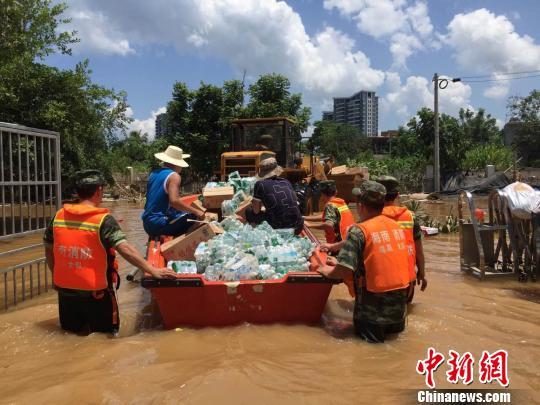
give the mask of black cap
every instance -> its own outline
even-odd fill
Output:
[[[76,172],[76,178],[75,185],[78,187],[91,186],[95,185],[102,186],[106,184],[105,180],[102,174],[99,170],[91,169]]]
[[[324,180],[319,182],[319,184],[320,192],[325,194],[330,195],[334,194],[337,190],[336,185],[334,180]]]
[[[387,175],[383,175],[373,179],[376,181],[381,184],[385,186],[387,193],[398,193],[399,189],[399,182],[395,177]]]

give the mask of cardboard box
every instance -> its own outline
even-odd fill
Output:
[[[229,200],[233,198],[234,192],[234,188],[230,186],[224,187],[204,188],[203,191],[204,203],[204,207],[208,208],[215,209],[221,208],[221,203],[225,200]]]
[[[164,243],[161,247],[161,252],[163,256],[167,261],[172,260],[195,260],[194,253],[199,243],[209,240],[218,234],[224,232],[221,228],[211,224],[204,224],[188,234],[182,235],[168,242]]]
[[[219,217],[217,213],[210,212],[206,212],[205,215],[205,220],[209,222],[216,221],[218,221]]]
[[[332,168],[329,174],[334,175],[345,174],[347,170],[347,166],[345,165],[341,165]]]

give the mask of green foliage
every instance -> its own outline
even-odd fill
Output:
[[[471,148],[483,143],[490,142],[501,142],[501,133],[496,124],[496,120],[482,109],[475,112],[461,109],[457,118],[442,113],[439,118],[440,157],[441,172],[442,176],[451,174],[463,168],[466,152]],[[412,155],[426,162],[433,162],[434,112],[427,108],[422,108],[409,122],[406,128],[400,128],[398,136],[392,140],[392,155],[399,157],[408,157]]]
[[[459,114],[460,125],[463,133],[463,137],[469,142],[473,144],[477,143],[481,144],[486,143],[502,143],[502,131],[497,127],[496,119],[489,114],[486,114],[484,109],[480,108],[477,113],[469,110],[460,109]]]
[[[368,139],[358,131],[356,127],[344,124],[339,124],[327,121],[318,121],[314,123],[315,128],[313,134],[310,140],[310,146],[316,154],[323,156],[334,156],[337,162],[344,162],[350,158],[356,157],[363,152],[370,151],[370,143]]]
[[[67,7],[66,2],[55,2],[55,4],[50,0],[2,0],[0,4],[0,51],[0,61],[21,61],[25,63],[31,62],[37,58],[41,59],[59,50],[62,54],[71,54],[70,45],[78,41],[74,32],[63,32],[59,30],[59,26],[71,20],[60,18]]]
[[[291,84],[288,78],[282,75],[274,74],[261,75],[257,81],[248,87],[249,101],[242,116],[249,118],[259,118],[279,116],[285,116],[293,119],[296,123],[294,128],[297,136],[306,131],[308,126],[311,115],[311,109],[302,105],[302,95],[298,93],[291,94],[290,90]]]
[[[209,174],[219,169],[219,157],[224,148],[228,145],[228,133],[227,129],[232,119],[239,113],[242,98],[241,83],[234,81],[227,81],[222,88],[214,85],[206,84],[202,82],[197,90],[190,90],[185,83],[176,82],[173,87],[172,99],[167,106],[167,123],[169,130],[164,140],[170,144],[177,145],[194,157],[189,163],[195,172]]]
[[[495,166],[496,170],[505,170],[513,163],[513,154],[512,150],[499,144],[488,144],[484,145],[479,145],[467,151],[461,167],[465,170],[477,171],[485,169],[486,165],[491,164]]]
[[[508,105],[508,109],[513,118],[521,122],[521,129],[518,134],[518,136],[514,139],[514,143],[518,149],[520,154],[524,159],[524,163],[536,167],[540,167],[540,91],[536,90],[532,90],[528,96],[524,97],[510,97]]]
[[[370,177],[374,178],[383,175],[391,175],[400,181],[400,190],[402,193],[415,192],[422,189],[422,183],[425,170],[425,160],[414,156],[408,157],[387,157],[380,159],[375,159],[370,153],[364,153],[356,158],[347,160],[347,165],[351,167],[356,166],[368,167],[369,171]]]
[[[134,168],[136,172],[147,172],[150,168],[149,163],[154,156],[150,152],[150,143],[147,135],[136,131],[132,131],[123,139],[114,141],[111,145],[110,152],[110,167],[113,172],[124,172],[129,165]]]
[[[2,37],[0,48],[0,121],[11,122],[38,128],[57,131],[61,133],[62,178],[69,178],[77,170],[88,168],[99,168],[110,178],[108,143],[116,139],[116,134],[124,130],[129,120],[125,113],[127,107],[125,94],[97,85],[91,81],[87,61],[79,62],[73,70],[62,70],[37,63],[36,59],[42,58],[56,51],[69,54],[69,45],[77,41],[73,33],[61,32],[59,26],[68,21],[60,17],[66,6],[63,2],[52,5],[52,1],[40,0],[2,1],[0,33]]]
[[[225,81],[222,87],[201,83],[198,89],[194,90],[189,89],[185,83],[176,82],[173,87],[172,99],[167,106],[167,124],[169,132],[165,139],[168,143],[180,146],[197,158],[189,160],[193,171],[201,175],[207,175],[220,170],[220,154],[228,149],[230,138],[230,124],[233,119],[243,117],[258,118],[262,117],[285,116],[293,118],[296,123],[294,129],[297,136],[306,129],[309,122],[310,112],[309,108],[302,106],[301,94],[290,94],[290,82],[285,76],[273,74],[262,76],[253,84],[249,88],[248,92],[250,99],[247,106],[243,108],[244,92],[242,82],[235,80]]]

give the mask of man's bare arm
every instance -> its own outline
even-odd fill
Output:
[[[343,279],[351,274],[352,270],[339,264],[334,266],[328,265],[321,266],[317,271],[327,278],[336,279]]]
[[[122,257],[131,264],[156,278],[176,278],[176,274],[173,270],[166,268],[158,268],[154,267],[144,259],[136,249],[130,245],[127,241],[123,241],[118,245],[115,248]]]
[[[310,228],[320,230],[329,231],[333,231],[334,227],[333,223],[329,221],[321,222],[316,223],[308,221],[303,222]]]
[[[200,219],[204,219],[204,211],[198,209],[184,203],[180,197],[180,188],[181,178],[178,173],[174,173],[169,176],[167,187],[169,198],[169,205],[177,210],[192,213]]]
[[[262,201],[256,198],[253,198],[251,204],[253,211],[253,213],[258,214],[260,211],[261,213],[262,205]]]

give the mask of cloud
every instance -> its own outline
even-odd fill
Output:
[[[452,48],[454,58],[462,68],[478,73],[499,74],[540,69],[540,45],[536,44],[533,38],[526,35],[518,35],[511,21],[505,15],[497,15],[483,8],[464,14],[457,14],[448,25],[448,32],[443,41]],[[497,83],[483,93],[486,97],[499,98],[506,96],[509,88],[508,84]]]
[[[99,53],[108,54],[114,54],[124,56],[134,52],[127,39],[122,38],[122,34],[115,29],[110,23],[109,19],[103,14],[86,9],[70,12],[69,14],[72,19],[71,25],[77,30],[79,39],[81,37],[81,45],[75,45],[74,48],[76,51],[82,47]]]
[[[129,132],[134,131],[140,132],[142,134],[147,134],[150,139],[154,139],[155,135],[155,120],[158,115],[166,112],[166,107],[161,107],[151,112],[151,117],[143,120],[138,119],[134,119],[130,124],[128,130]],[[128,106],[126,113],[128,117],[133,117],[133,110]]]
[[[504,98],[508,95],[510,88],[510,81],[506,80],[502,80],[504,81],[497,82],[484,90],[483,95],[488,98],[499,100]],[[490,77],[493,79],[504,79],[509,76],[503,76],[495,74]]]
[[[397,117],[403,124],[407,122],[410,117],[415,115],[418,110],[423,107],[433,108],[434,99],[432,82],[424,77],[418,76],[409,76],[403,85],[398,73],[388,73],[386,83],[387,94],[381,99],[381,111],[383,115]],[[459,83],[449,83],[447,88],[439,91],[439,111],[452,115],[457,115],[460,108],[472,108],[470,105],[471,89],[469,85],[457,82]]]
[[[73,26],[80,31],[83,39],[81,46],[87,46],[92,50],[126,55],[138,47],[151,45],[173,46],[181,53],[197,51],[223,59],[240,72],[246,69],[250,75],[275,72],[285,74],[291,81],[318,96],[327,96],[364,89],[375,89],[383,83],[385,75],[383,71],[372,68],[368,57],[356,48],[356,43],[351,37],[331,27],[326,27],[311,37],[307,34],[299,14],[283,1],[273,0],[162,0],[157,2],[143,0],[131,1],[128,12],[121,2],[103,0],[72,0]],[[101,38],[104,44],[117,44],[119,48],[104,45],[100,48],[94,40],[83,40],[87,36],[91,38]],[[76,15],[95,15],[91,25]],[[95,13],[88,10],[100,10]]]
[[[407,58],[419,50],[424,50],[427,43],[431,47],[438,47],[438,42],[433,34],[433,26],[429,17],[427,4],[421,0],[409,5],[408,0],[325,0],[324,7],[329,10],[336,9],[343,15],[351,18],[356,21],[359,31],[378,39],[385,39],[389,41],[391,51],[394,61],[394,66],[399,67],[405,66]]]

